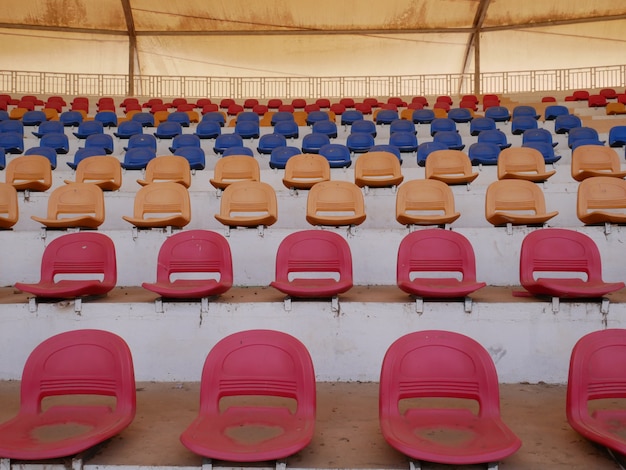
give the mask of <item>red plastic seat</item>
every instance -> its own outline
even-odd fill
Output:
[[[16,416],[0,425],[0,454],[4,458],[27,460],[35,460],[68,457],[84,451],[118,434],[134,420],[136,405],[135,380],[131,353],[126,343],[116,334],[99,330],[76,330],[59,334],[44,341],[35,348],[27,359],[22,375],[20,408]],[[102,396],[106,402],[95,404],[85,404],[84,400],[77,402],[71,398],[78,395]],[[54,406],[43,409],[42,402],[52,396],[56,397]],[[111,397],[115,397],[115,404],[111,406]]]
[[[249,330],[230,335],[218,342],[207,355],[202,374],[200,396],[200,414],[181,435],[181,442],[192,452],[208,458],[239,462],[252,462],[283,459],[299,451],[309,444],[313,436],[315,423],[316,401],[315,377],[313,365],[306,347],[297,339],[285,333],[268,330]],[[269,407],[262,397],[276,397],[281,402]],[[226,401],[230,403],[228,407],[219,407]],[[288,408],[293,404],[295,409]]]
[[[624,287],[624,282],[613,282],[609,283],[602,280],[602,271],[600,254],[597,246],[593,240],[585,234],[566,229],[547,228],[533,231],[526,235],[522,243],[520,257],[520,280],[523,287],[534,295],[545,295],[562,298],[597,298]],[[561,273],[564,277],[538,277],[549,273]],[[581,277],[573,277],[576,273]]]
[[[78,232],[63,235],[55,239],[46,247],[42,257],[40,282],[32,284],[19,282],[14,285],[17,289],[45,298],[67,298],[107,294],[115,287],[117,279],[116,256],[114,243],[109,237],[101,233],[93,232]]]
[[[333,232],[318,230],[306,230],[289,234],[280,244],[276,258],[276,279],[269,285],[290,296],[302,298],[317,298],[332,297],[349,290],[353,286],[352,265],[352,258],[349,245],[341,236]]]
[[[626,440],[624,433],[626,426],[626,410],[618,404],[607,407],[596,407],[593,411],[593,400],[626,398],[626,377],[623,366],[626,361],[626,329],[608,329],[592,332],[582,337],[573,348],[570,361],[566,409],[568,421],[572,428],[586,438],[611,450],[622,454],[626,454]]]
[[[166,298],[200,298],[220,295],[232,287],[233,280],[232,259],[230,247],[226,239],[218,233],[206,230],[190,230],[174,234],[166,239],[159,251],[157,266],[157,279],[155,283],[144,282],[141,286]],[[210,274],[216,277],[206,277]],[[177,277],[184,273],[184,277]]]
[[[485,286],[485,283],[476,281],[476,269],[474,251],[470,242],[464,236],[457,232],[436,228],[414,231],[405,236],[401,242],[398,250],[397,265],[397,284],[400,289],[409,294],[424,298],[458,298],[463,297]]]
[[[521,447],[521,440],[501,421],[497,372],[488,351],[474,340],[461,334],[446,331],[428,330],[408,334],[398,339],[389,347],[383,361],[380,382],[379,408],[381,430],[384,437],[391,446],[413,459],[446,464],[463,465],[497,462],[515,453]],[[469,407],[452,406],[446,407],[448,399],[463,399],[477,403],[479,408],[475,414]],[[416,402],[423,398],[437,399],[436,407],[416,406]],[[406,411],[401,411],[400,402],[406,404]]]

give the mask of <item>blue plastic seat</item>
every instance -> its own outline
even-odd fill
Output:
[[[124,158],[121,164],[122,168],[129,170],[140,170],[145,169],[149,161],[156,158],[156,151],[148,147],[134,147],[128,149],[125,153]]]
[[[4,148],[0,147],[0,170],[4,170],[6,166],[6,153]]]
[[[73,134],[75,136],[80,139],[85,139],[89,136],[95,134],[103,134],[104,132],[103,124],[99,121],[91,120],[93,121],[84,121],[80,123],[77,129]]]
[[[395,145],[385,144],[378,144],[373,146],[370,150],[370,152],[376,152],[378,151],[391,153],[397,157],[401,164],[403,163],[402,155],[399,149]]]
[[[430,133],[433,137],[437,132],[444,131],[457,131],[456,122],[449,118],[435,118],[430,125]]]
[[[47,120],[46,114],[42,111],[36,110],[31,111],[27,111],[22,117],[21,121],[24,126],[39,126],[43,122]]]
[[[41,138],[44,134],[48,133],[57,132],[64,132],[64,128],[63,124],[59,121],[43,121],[39,126],[38,130],[31,133],[38,138]]]
[[[538,125],[537,120],[532,116],[520,116],[516,117],[512,117],[511,124],[511,133],[514,135],[518,135],[522,134],[528,130],[537,129]]]
[[[19,154],[23,153],[24,149],[24,136],[16,132],[0,132],[0,147],[4,149],[6,153],[15,154]]]
[[[112,154],[114,150],[114,146],[113,137],[108,134],[95,134],[88,136],[85,140],[85,148],[103,148],[107,154]]]
[[[78,164],[84,159],[93,156],[101,156],[106,155],[106,151],[104,148],[90,147],[83,147],[85,148],[80,148],[75,152],[73,161],[65,162],[71,169],[76,170]]]
[[[286,146],[287,144],[285,136],[281,134],[271,133],[273,134],[265,134],[261,136],[259,140],[257,149],[260,154],[271,154],[272,150],[277,147]]]
[[[191,170],[202,170],[205,168],[206,164],[205,152],[201,147],[197,146],[182,146],[175,149],[173,153],[175,155],[184,157],[189,163]]]
[[[22,136],[24,136],[24,126],[21,121],[17,120],[9,120],[7,121],[0,121],[0,133],[17,133]]]
[[[433,136],[433,141],[444,144],[448,149],[455,150],[462,150],[465,148],[465,144],[462,142],[462,138],[458,132],[454,131],[439,131]]]
[[[474,165],[497,165],[499,155],[501,150],[498,144],[487,142],[477,142],[472,144],[471,144],[468,150],[468,155],[473,166]]]
[[[553,142],[552,133],[546,129],[541,128],[537,129],[531,129],[524,132],[522,136],[522,143],[533,142],[544,142],[548,143],[554,147],[558,146],[558,142]]]
[[[448,150],[448,146],[442,143],[432,141],[434,142],[426,142],[419,144],[417,151],[417,162],[418,166],[424,167],[426,163],[426,160],[429,154],[435,151],[440,150]]]
[[[350,151],[347,146],[341,144],[331,143],[324,146],[320,148],[319,154],[325,157],[329,162],[330,168],[343,168],[350,167],[352,162],[350,156]]]
[[[348,135],[346,142],[346,145],[351,152],[356,153],[363,153],[368,152],[375,143],[374,137],[368,133],[356,133]]]
[[[582,146],[587,146],[591,145],[600,146],[604,146],[604,142],[594,139],[589,139],[581,138],[583,139],[578,139],[573,142],[572,141],[571,147],[572,153],[577,147]]]
[[[48,133],[41,137],[39,145],[42,147],[49,147],[54,148],[57,154],[67,154],[69,151],[69,140],[67,136],[63,133]]]
[[[512,119],[523,116],[527,117],[531,117],[536,120],[538,120],[540,116],[534,107],[529,105],[519,105],[514,107],[511,115]]]
[[[124,150],[128,150],[132,148],[148,148],[156,152],[157,146],[157,141],[155,136],[150,134],[138,134],[132,136],[129,138],[127,147],[124,147]]]
[[[341,125],[346,126],[352,125],[352,123],[358,120],[363,120],[364,117],[362,112],[354,109],[350,109],[345,111],[341,115]]]
[[[565,115],[560,115],[555,118],[554,128],[555,134],[565,134],[569,133],[570,129],[578,127],[582,127],[582,121],[578,116],[570,114]]]
[[[253,150],[248,147],[242,146],[234,146],[232,147],[226,148],[222,154],[222,158],[223,157],[234,155],[243,155],[252,157],[255,155],[254,154]]]
[[[326,134],[330,138],[336,138],[338,134],[337,126],[335,122],[328,120],[326,121],[319,121],[314,123],[312,127],[312,132]]]
[[[583,126],[570,129],[568,133],[568,147],[573,149],[575,142],[584,140],[586,143],[584,144],[595,145],[604,145],[604,142],[599,140],[599,134],[594,128],[588,127]]]
[[[302,153],[319,153],[319,149],[323,146],[330,143],[330,138],[325,134],[314,132],[304,136],[302,140]]]
[[[550,143],[541,141],[530,141],[522,144],[523,147],[528,147],[533,148],[539,151],[542,155],[546,164],[550,164],[556,162],[562,158],[554,153],[554,147]]]
[[[83,120],[83,114],[78,111],[65,111],[60,114],[59,118],[60,122],[62,122],[64,126],[69,127],[77,127]]]
[[[183,133],[182,125],[180,123],[173,121],[164,121],[159,124],[154,134],[155,137],[161,139],[172,139],[177,136]]]
[[[131,121],[124,121],[119,124],[116,132],[113,133],[116,138],[123,139],[128,139],[134,135],[141,134],[143,133],[143,127],[141,123],[137,121],[129,120]]]
[[[206,121],[202,121],[197,124],[194,134],[201,139],[214,139],[221,134],[221,127],[219,123],[220,122],[208,120]]]
[[[469,122],[473,120],[473,116],[470,110],[466,108],[453,108],[448,111],[447,117],[457,123],[465,123]]]
[[[216,111],[211,111],[213,112],[208,112],[203,115],[201,121],[202,122],[208,121],[217,122],[222,128],[225,124],[225,118],[222,112]]]
[[[279,122],[287,121],[291,121],[295,122],[295,121],[293,113],[285,111],[278,111],[280,112],[275,112],[271,117],[270,121],[272,126],[274,126]]]
[[[274,133],[283,135],[286,138],[290,138],[294,139],[299,137],[299,129],[298,125],[295,121],[284,120],[286,121],[280,121],[275,124],[274,129]]]
[[[325,111],[312,111],[307,114],[306,123],[311,126],[318,122],[323,121],[327,121],[331,120],[329,114]]]
[[[259,115],[256,113],[252,111],[243,111],[238,114],[236,120],[237,123],[244,122],[244,121],[249,122],[254,122],[258,124],[259,124],[260,120]]]
[[[172,144],[169,148],[172,153],[175,153],[176,149],[183,147],[196,147],[201,148],[201,143],[200,139],[197,135],[193,134],[182,134],[177,136],[172,140]]]
[[[57,165],[57,153],[55,149],[51,147],[40,146],[38,147],[32,147],[28,149],[24,152],[24,155],[38,155],[42,156],[46,158],[50,161],[51,167],[54,171]]]
[[[0,109],[0,122],[10,120],[10,115],[6,110],[2,109]]]
[[[215,139],[214,148],[214,152],[217,154],[223,154],[224,150],[227,148],[235,146],[244,146],[243,138],[239,135],[234,133],[230,133],[228,134],[222,134]]]
[[[244,139],[255,139],[259,138],[260,134],[259,121],[245,120],[242,121],[238,119],[236,123],[234,131]]]
[[[501,106],[493,106],[485,109],[485,117],[491,118],[496,122],[505,122],[509,121],[511,117],[508,108]]]
[[[609,131],[608,142],[610,147],[621,147],[626,145],[626,125],[618,125],[612,127]]]
[[[433,110],[429,109],[419,109],[413,111],[412,116],[412,121],[416,124],[430,124],[435,119],[435,115]]]
[[[408,131],[410,132],[395,132],[390,135],[389,140],[389,145],[395,146],[402,153],[409,153],[416,152],[418,147],[418,141],[417,137],[415,133]]]
[[[95,114],[94,120],[102,123],[104,127],[117,127],[118,123],[118,119],[116,113],[113,111],[100,111]]]
[[[545,120],[555,120],[558,116],[570,114],[569,110],[566,106],[560,105],[550,105],[545,108],[544,115]]]
[[[485,143],[493,143],[498,145],[501,150],[507,148],[511,147],[511,143],[509,143],[506,135],[502,130],[497,129],[493,130],[482,131],[478,136],[478,142]]]
[[[270,155],[269,166],[273,169],[284,169],[286,165],[288,159],[295,155],[302,154],[299,148],[291,146],[281,146],[273,149]]]
[[[495,121],[491,118],[481,117],[476,117],[471,121],[470,126],[470,133],[473,137],[479,135],[481,131],[488,130],[493,130],[497,129]]]
[[[377,136],[377,130],[376,125],[373,121],[367,120],[357,120],[352,123],[350,127],[350,134],[361,133],[367,133],[375,137]]]
[[[154,127],[155,123],[154,117],[152,113],[146,112],[140,112],[142,113],[137,113],[132,116],[131,120],[137,122],[138,122],[144,127]]]
[[[185,112],[180,111],[176,111],[169,114],[167,118],[167,121],[179,123],[182,127],[189,127],[190,123],[190,115]]]
[[[399,119],[398,111],[390,109],[380,109],[375,116],[375,120],[377,124],[382,125],[389,125],[395,120]]]
[[[390,128],[389,130],[390,134],[397,132],[409,132],[416,133],[415,124],[411,121],[404,119],[396,119],[390,123]]]

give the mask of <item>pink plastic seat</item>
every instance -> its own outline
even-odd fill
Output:
[[[276,258],[276,279],[269,285],[290,296],[302,298],[319,298],[332,297],[349,290],[353,284],[351,251],[347,242],[337,233],[320,230],[305,230],[289,234],[280,244]]]
[[[299,451],[309,444],[313,436],[315,423],[316,401],[315,377],[313,365],[306,347],[297,339],[285,333],[268,330],[249,330],[230,335],[218,342],[208,354],[202,372],[199,415],[181,435],[181,442],[192,452],[208,458],[239,462],[251,462],[283,459]],[[262,397],[276,397],[273,406],[266,404]]]
[[[597,246],[593,240],[585,234],[566,229],[547,228],[533,231],[526,235],[522,243],[520,257],[520,278],[521,284],[526,290],[535,295],[544,295],[562,298],[597,298],[624,287],[624,282],[604,282],[602,278],[602,271],[600,254]],[[557,273],[562,273],[562,277],[554,277]]]
[[[109,237],[101,233],[93,232],[78,232],[63,235],[55,239],[46,247],[42,257],[40,281],[34,284],[18,282],[14,286],[20,290],[44,298],[68,298],[106,294],[115,287],[117,279],[116,256],[114,243]]]
[[[118,434],[131,423],[135,415],[136,403],[135,380],[131,353],[126,343],[118,336],[110,332],[98,330],[76,330],[59,334],[44,341],[35,348],[27,359],[22,375],[20,408],[16,416],[0,425],[0,455],[4,458],[27,460],[35,460],[68,457],[84,451]],[[90,404],[72,399],[78,395],[102,396],[102,403]],[[44,409],[41,402],[54,396],[55,404]],[[114,398],[113,406],[110,397]]]
[[[571,354],[567,392],[566,412],[568,421],[572,428],[586,438],[611,450],[622,454],[626,454],[626,440],[624,432],[626,428],[626,411],[623,406],[615,403],[610,406],[598,407],[593,405],[594,400],[622,399],[626,398],[626,376],[622,365],[626,362],[626,329],[609,329],[592,332],[582,337],[575,345]]]
[[[226,239],[218,233],[206,230],[190,230],[174,234],[166,239],[159,251],[157,266],[157,279],[155,283],[144,282],[141,286],[166,298],[200,298],[220,295],[232,287],[233,280],[232,259],[230,247]],[[185,276],[179,278],[184,272]]]
[[[474,251],[470,242],[464,236],[457,232],[436,228],[414,231],[405,236],[401,242],[398,250],[397,265],[397,284],[400,289],[409,294],[424,298],[462,298],[487,285],[476,280],[476,269]]]
[[[445,331],[427,330],[408,334],[395,341],[388,349],[383,361],[380,382],[380,423],[383,436],[391,446],[413,459],[446,464],[463,465],[497,462],[515,453],[521,447],[521,441],[502,421],[500,414],[498,379],[494,363],[487,350],[474,340],[461,334]],[[446,407],[448,399],[463,399],[478,406],[478,411],[458,405]],[[436,406],[416,406],[418,400],[427,398],[437,400]]]

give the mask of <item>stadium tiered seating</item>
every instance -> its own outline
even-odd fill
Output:
[[[558,211],[547,212],[544,194],[540,186],[531,181],[520,179],[503,179],[492,182],[487,189],[485,199],[485,218],[492,224],[496,226],[509,225],[541,225],[558,215]]]

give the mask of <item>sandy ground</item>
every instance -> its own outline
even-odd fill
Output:
[[[318,383],[316,436],[309,446],[286,461],[289,468],[382,468],[397,469],[408,468],[408,459],[390,447],[381,435],[378,424],[378,383]],[[619,469],[604,450],[597,447],[580,436],[569,427],[565,415],[565,386],[542,384],[501,384],[501,403],[503,418],[523,442],[522,449],[499,464],[501,469]],[[179,441],[179,436],[196,415],[199,401],[199,383],[137,383],[137,415],[132,424],[123,432],[100,447],[95,455],[87,460],[87,464],[102,465],[165,466],[201,466],[202,459],[186,449]],[[16,412],[19,402],[19,381],[0,382],[0,419],[5,420]],[[423,469],[451,470],[456,467],[423,463]],[[484,466],[469,466],[464,469],[485,468]],[[213,462],[218,466],[225,463]]]

